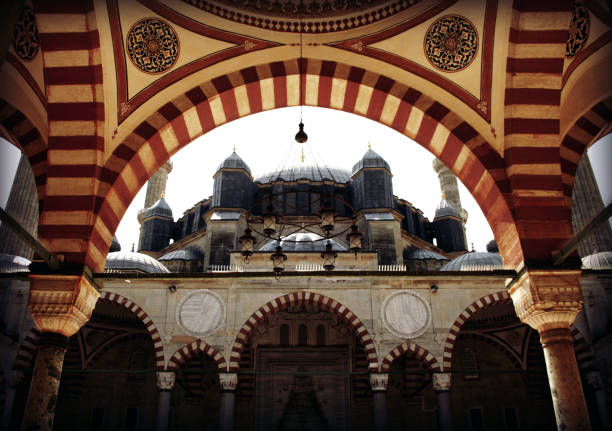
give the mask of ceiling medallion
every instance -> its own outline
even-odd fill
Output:
[[[431,25],[426,34],[424,41],[424,48],[426,56],[430,63],[438,69],[447,72],[456,72],[465,69],[475,58],[478,48],[478,34],[473,24],[468,20],[462,17],[454,15],[449,15],[440,18]]]
[[[39,37],[33,10],[30,6],[24,6],[23,10],[18,20],[13,33],[13,46],[17,54],[22,60],[29,61],[33,60],[39,51],[40,44]]]
[[[582,5],[575,4],[569,30],[568,39],[566,43],[566,57],[570,58],[575,56],[584,46],[588,38],[590,27],[589,13],[586,7]]]
[[[177,61],[179,54],[179,41],[177,35],[170,25],[159,19],[153,18],[146,18],[134,24],[128,33],[126,43],[129,56],[134,65],[146,73],[155,74],[164,72],[170,69]]]

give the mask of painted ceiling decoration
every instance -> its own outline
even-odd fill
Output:
[[[30,61],[35,58],[39,50],[40,44],[38,31],[35,20],[33,10],[31,6],[26,5],[23,9],[14,30],[13,37],[13,46],[18,56],[25,61]]]
[[[478,34],[473,24],[465,18],[453,15],[449,15],[440,18],[431,25],[426,34],[424,42],[426,57],[433,66],[440,70],[447,72],[456,72],[464,69],[471,64],[475,57],[478,49]]]
[[[175,64],[179,54],[179,41],[177,35],[170,25],[161,20],[153,18],[146,18],[135,23],[130,30],[126,39],[126,43],[129,56],[136,67],[145,72],[154,74],[163,72],[169,69]]]
[[[568,38],[566,46],[566,57],[571,58],[575,56],[585,45],[589,35],[590,25],[589,14],[588,9],[584,6],[579,4],[575,4],[570,25]]]
[[[373,0],[354,1],[348,0],[308,0],[303,2],[304,8],[299,8],[300,0],[257,1],[249,0],[220,0],[216,1],[194,0],[181,0],[184,2],[207,12],[232,21],[274,31],[299,33],[297,32],[316,34],[348,30],[371,24],[394,15],[420,2],[422,0],[403,0],[395,1]],[[332,18],[341,14],[343,18]],[[299,17],[304,19],[300,26]],[[346,16],[352,12],[356,15]]]

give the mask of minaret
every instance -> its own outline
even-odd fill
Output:
[[[437,174],[440,182],[440,187],[445,199],[459,212],[464,223],[467,222],[468,214],[466,210],[462,208],[458,187],[457,178],[443,162],[436,158],[435,158],[432,164],[434,170]]]
[[[5,210],[9,214],[28,232],[35,237],[37,236],[38,214],[38,198],[35,179],[27,157],[22,154],[18,166]],[[0,253],[15,255],[24,257],[30,260],[33,256],[33,250],[18,236],[11,230],[3,224],[0,227]]]
[[[141,237],[142,235],[142,227],[143,217],[146,210],[152,206],[161,198],[165,195],[166,185],[169,173],[172,171],[173,165],[170,159],[149,179],[147,186],[147,190],[145,198],[144,208],[138,211],[137,217],[141,227]]]

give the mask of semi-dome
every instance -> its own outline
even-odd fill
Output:
[[[188,261],[196,260],[198,261],[203,259],[204,255],[200,250],[195,247],[188,247],[186,248],[172,251],[160,257],[158,260],[161,261],[181,260]]]
[[[224,160],[218,167],[216,171],[217,172],[222,169],[242,169],[251,174],[250,168],[248,166],[238,154],[234,151],[231,155]]]
[[[600,252],[589,255],[582,258],[582,262],[583,268],[588,269],[600,270],[603,269],[612,269],[612,251],[603,251],[605,252]]]
[[[297,166],[264,174],[254,181],[264,184],[270,183],[276,181],[284,181],[291,182],[299,180],[304,180],[318,182],[328,180],[343,184],[350,181],[350,175],[348,171],[340,168],[334,168],[314,166]]]
[[[441,271],[463,271],[486,270],[504,269],[501,257],[498,253],[480,252],[469,252],[458,257],[452,260],[440,268]]]
[[[499,253],[499,248],[497,243],[495,239],[492,239],[486,246],[486,250],[491,253]]]
[[[408,248],[404,250],[403,255],[404,260],[429,260],[427,259],[442,261],[450,261],[447,257],[433,251],[419,248],[414,246]]]
[[[378,154],[369,148],[360,161],[355,164],[352,169],[352,175],[353,175],[363,168],[383,168],[390,172],[391,172],[389,164]]]
[[[458,218],[462,218],[459,212],[449,201],[444,198],[442,198],[436,209],[435,213],[434,220],[440,218],[450,216]]]
[[[164,198],[160,198],[157,202],[146,210],[144,214],[144,218],[148,218],[157,216],[158,217],[173,218],[172,210],[167,203]]]
[[[29,272],[29,266],[31,261],[23,257],[9,254],[0,253],[0,273]]]
[[[298,232],[290,235],[281,241],[281,246],[284,252],[321,252],[325,250],[325,247],[328,241],[331,243],[333,251],[347,251],[347,248],[333,239],[326,240],[325,238],[317,234],[306,232]],[[277,240],[270,240],[263,245],[258,251],[275,251],[278,243]]]
[[[126,272],[147,273],[169,273],[169,270],[165,266],[155,259],[145,254],[134,252],[123,252],[118,252],[109,253],[105,265],[105,273],[122,273]]]

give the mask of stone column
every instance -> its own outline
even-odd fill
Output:
[[[166,431],[168,430],[170,414],[172,389],[173,389],[175,382],[175,372],[157,372],[158,403],[156,427],[156,431]]]
[[[25,376],[22,371],[18,370],[12,370],[9,375],[7,383],[2,420],[0,424],[0,430],[5,431],[9,430],[11,422],[13,412],[13,408],[16,390],[19,385],[23,382]]]
[[[387,431],[387,396],[388,380],[389,376],[388,373],[370,373],[370,384],[373,394],[373,408],[375,431]]]
[[[435,373],[433,376],[433,385],[436,396],[437,411],[438,427],[439,431],[452,431],[452,416],[450,392],[451,382],[451,373]]]
[[[30,281],[30,291],[29,308],[34,321],[41,332],[34,370],[22,425],[22,430],[52,431],[54,416],[64,356],[68,346],[68,338],[76,333],[90,318],[99,294],[89,282],[84,275],[52,275],[31,273],[29,277]]]
[[[594,371],[586,374],[586,383],[593,391],[595,397],[601,429],[604,431],[612,431],[612,425],[608,411],[606,394],[601,381],[601,376],[598,371]]]
[[[545,269],[533,270],[525,269],[509,284],[509,293],[513,301],[516,312],[520,320],[538,331],[544,352],[548,377],[558,429],[578,431],[591,430],[590,422],[573,347],[570,327],[582,307],[583,299],[580,283],[581,270]]]
[[[235,397],[238,381],[238,377],[237,373],[220,373],[219,376],[221,395],[220,400],[219,431],[232,431],[234,426]]]

